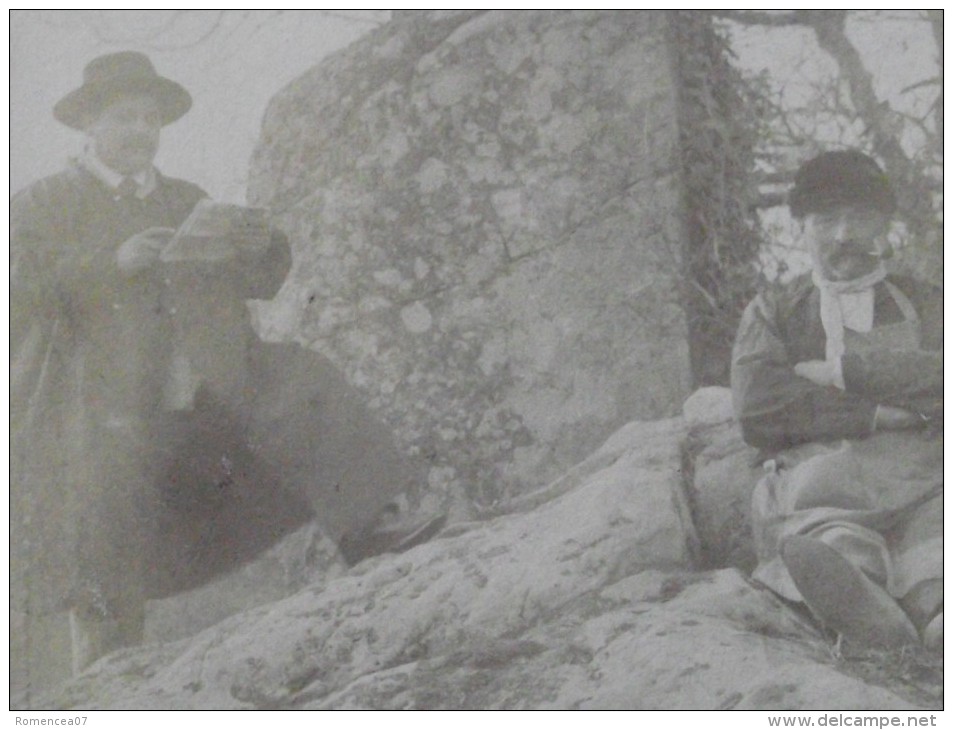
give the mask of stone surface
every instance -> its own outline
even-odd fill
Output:
[[[690,428],[703,428],[711,426],[716,426],[735,420],[731,392],[729,388],[713,386],[700,388],[692,393],[686,400],[682,406],[682,415]]]
[[[687,522],[681,470],[686,423],[677,419],[628,425],[564,478],[515,505],[524,511],[449,529],[441,537],[401,555],[380,556],[339,575],[309,585],[288,598],[238,614],[186,640],[150,645],[109,655],[53,695],[32,702],[33,707],[81,710],[110,708],[161,709],[614,709],[909,710],[941,707],[942,684],[915,678],[918,665],[907,656],[869,656],[861,662],[844,661],[811,623],[733,568],[701,572],[692,568],[692,526]]]
[[[689,370],[685,323],[675,287],[681,241],[676,105],[664,12],[450,12],[406,13],[316,67],[280,92],[270,105],[252,167],[249,201],[272,208],[294,244],[295,269],[275,303],[258,309],[263,331],[272,339],[299,339],[328,357],[363,394],[370,408],[392,428],[400,448],[426,468],[425,490],[437,504],[452,492],[484,506],[548,482],[582,459],[619,426],[633,419],[675,415],[688,390]]]
[[[146,643],[173,641],[191,636],[237,613],[288,597],[306,586],[335,578],[344,572],[345,567],[335,545],[320,526],[312,522],[300,528],[250,562],[197,588],[165,598],[147,602]]]
[[[764,472],[758,460],[758,451],[744,443],[740,428],[734,418],[730,389],[720,387],[707,387],[694,392],[684,403],[683,412],[690,429],[685,446],[692,472],[689,498],[700,543],[700,563],[706,567],[721,567],[734,566],[750,572],[756,563],[750,522],[751,494]]]

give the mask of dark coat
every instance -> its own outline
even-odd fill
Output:
[[[279,233],[265,251],[216,263],[157,264],[131,276],[119,272],[115,250],[132,235],[154,226],[177,228],[206,193],[191,183],[158,175],[156,189],[144,199],[119,196],[78,164],[19,193],[11,202],[12,530],[13,602],[18,611],[45,614],[61,609],[75,593],[92,590],[107,604],[141,604],[146,595],[186,588],[167,576],[184,574],[163,560],[164,527],[172,520],[189,524],[198,534],[211,516],[208,504],[187,512],[168,510],[163,478],[198,484],[221,480],[221,466],[213,471],[205,465],[231,459],[243,463],[231,495],[256,492],[251,483],[261,470],[248,467],[243,425],[248,418],[246,403],[256,387],[248,381],[250,354],[258,344],[247,313],[246,298],[272,298],[290,269],[290,247]],[[163,398],[174,350],[186,354],[203,391],[198,414],[188,417],[182,430],[169,427],[184,420],[164,410]],[[310,514],[300,499],[290,508],[272,492],[256,501],[258,514],[295,512],[295,525]],[[248,512],[248,498],[230,500]],[[269,545],[284,531],[271,530]],[[249,524],[246,513],[234,519]]]
[[[934,418],[942,410],[942,293],[927,285],[901,277],[889,279],[910,299],[920,318],[921,350],[884,350],[844,356],[843,365],[846,390],[821,387],[794,373],[793,366],[801,361],[824,360],[826,337],[820,317],[819,294],[809,275],[759,295],[746,309],[734,344],[731,379],[735,408],[747,443],[771,453],[806,442],[867,437],[871,433],[877,404],[904,407]],[[875,287],[874,327],[903,321],[903,316],[883,282]]]
[[[156,189],[144,199],[119,199],[93,175],[75,166],[16,195],[11,204],[11,616],[18,683],[36,667],[64,661],[51,646],[62,636],[63,610],[74,598],[107,610],[141,610],[144,600],[195,587],[246,562],[316,514],[334,538],[369,521],[390,498],[423,480],[421,471],[396,450],[390,431],[370,415],[362,399],[330,362],[295,343],[261,343],[250,323],[246,300],[273,298],[291,267],[290,247],[284,236],[275,232],[267,249],[217,262],[158,263],[130,277],[116,267],[116,249],[133,234],[154,226],[177,228],[206,194],[193,184],[159,176]],[[198,386],[192,407],[173,412],[164,398],[174,354],[185,355]]]
[[[162,274],[156,266],[131,276],[119,273],[115,251],[127,238],[152,226],[177,227],[206,193],[191,183],[158,176],[156,188],[147,198],[120,197],[85,169],[75,165],[22,191],[11,202],[11,480],[12,606],[32,613],[54,611],[71,592],[91,586],[106,600],[140,592],[141,542],[149,528],[141,512],[144,472],[151,447],[150,417],[157,412],[167,371],[171,325],[165,306]]]

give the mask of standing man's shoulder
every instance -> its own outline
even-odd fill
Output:
[[[164,176],[156,170],[156,188],[149,197],[152,205],[163,212],[162,214],[167,220],[166,225],[175,228],[179,227],[187,218],[200,201],[209,197],[207,193],[200,186],[185,180]]]
[[[189,201],[194,206],[198,201],[209,197],[208,193],[198,185],[182,179],[169,177],[157,172],[158,189],[164,194],[181,201]]]
[[[71,165],[61,171],[36,181],[15,193],[11,199],[11,206],[14,211],[31,203],[53,201],[57,200],[69,195],[75,195],[79,190],[92,181],[91,177],[75,166]]]
[[[10,201],[10,216],[11,234],[14,238],[29,231],[50,230],[56,227],[69,227],[72,220],[102,195],[101,184],[90,175],[73,164],[61,171],[36,181],[14,194]]]

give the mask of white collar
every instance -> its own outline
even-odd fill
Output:
[[[157,177],[155,169],[151,165],[146,169],[129,176],[125,176],[108,167],[92,151],[88,151],[76,161],[81,166],[100,180],[110,188],[116,190],[125,178],[130,178],[137,184],[136,197],[143,200],[155,190],[157,183]]]

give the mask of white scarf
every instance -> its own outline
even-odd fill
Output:
[[[858,332],[869,332],[873,326],[874,304],[874,285],[885,279],[887,272],[881,260],[876,269],[868,274],[850,281],[828,281],[815,269],[813,273],[813,281],[820,293],[820,314],[826,337],[826,361],[839,364],[840,359],[845,353],[845,327]]]
[[[124,176],[110,168],[98,158],[92,150],[87,150],[81,157],[73,159],[74,164],[78,164],[99,179],[111,189],[116,190],[126,177],[130,178],[137,186],[135,196],[140,199],[144,199],[154,191],[157,185],[157,178],[155,169],[151,166],[144,170],[129,176]]]

